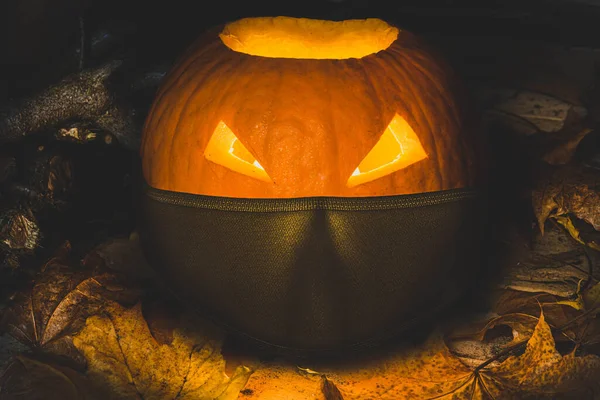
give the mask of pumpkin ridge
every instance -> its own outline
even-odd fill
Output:
[[[382,84],[376,84],[382,92],[382,97],[387,98],[389,103],[393,104],[394,112],[404,118],[412,126],[418,126],[416,116],[411,107],[411,103],[406,100],[408,94],[406,85],[399,85],[394,79],[390,79],[384,87]],[[390,68],[383,55],[379,58],[374,60],[371,69],[367,71],[376,76],[379,74],[388,75]],[[397,176],[401,176],[400,181],[404,185],[406,181],[406,168],[379,179],[387,179],[391,187],[397,188],[399,184]],[[420,140],[423,142],[422,134],[419,129]],[[388,54],[388,56],[393,58],[394,55]],[[416,171],[423,174],[420,170]],[[372,73],[376,71],[379,73]],[[394,94],[390,93],[391,90]],[[374,82],[378,82],[376,79]]]
[[[423,93],[419,98],[422,110],[428,109],[422,104],[427,104],[436,101],[439,97],[443,97],[444,99],[444,104],[448,105],[445,109],[454,111],[454,102],[450,99],[445,98],[444,93],[443,86],[439,80],[432,79],[430,74],[426,73],[427,68],[423,67],[422,62],[427,61],[431,64],[432,59],[423,58],[423,56],[417,48],[409,58],[405,53],[398,52],[398,59],[403,61],[398,66],[408,64],[412,67],[417,67],[417,71],[421,76],[419,78],[430,85],[419,85]],[[445,147],[440,149],[441,141],[433,139],[432,144],[435,149],[437,166],[436,170],[439,174],[439,178],[442,182],[442,186],[446,188],[446,177],[444,171],[446,166],[444,157],[436,157],[441,152],[445,151]],[[441,129],[434,131],[430,118],[426,116],[431,130],[430,134],[432,138],[436,136],[441,137],[445,137]],[[444,114],[448,126],[454,125],[459,126],[456,122]],[[456,141],[456,137],[446,138],[452,142]],[[453,142],[448,147],[453,147]],[[456,169],[456,166],[451,167]]]
[[[431,119],[429,113],[438,113],[438,104],[430,105],[424,103],[423,99],[414,89],[415,80],[406,69],[405,64],[405,60],[400,61],[390,53],[384,53],[380,61],[385,62],[387,67],[392,69],[402,76],[397,80],[406,83],[402,86],[407,89],[404,93],[410,95],[409,108],[410,117],[414,122],[411,126],[425,127],[425,129],[421,128],[420,132],[417,132],[420,138],[427,137],[428,146],[433,154],[428,154],[428,159],[434,159],[437,167],[433,169],[441,188],[446,189],[447,187],[444,177],[440,169],[441,165],[440,154],[444,154],[439,149]],[[401,91],[400,82],[394,82],[395,86]],[[422,82],[418,81],[417,85],[422,90]],[[410,57],[408,61],[410,64]]]
[[[220,68],[223,68],[224,65],[228,67],[228,70],[232,69],[233,65],[229,64],[234,60],[228,60],[225,58],[214,64],[209,71],[205,72],[188,93],[182,105],[178,107],[179,112],[176,118],[176,122],[172,133],[170,142],[163,152],[168,155],[168,165],[177,165],[178,154],[173,149],[177,139],[181,138],[184,134],[190,135],[193,134],[187,130],[189,129],[180,129],[181,124],[186,118],[185,113],[190,103],[198,92],[199,88],[203,86],[209,79],[220,72]],[[167,185],[175,185],[178,177],[181,172],[176,168],[171,168],[167,177]]]
[[[166,82],[162,89],[160,89],[148,115],[150,115],[145,124],[144,129],[158,129],[162,131],[164,118],[169,116],[170,111],[163,101],[166,96],[172,96],[172,91],[179,87],[186,87],[194,80],[194,73],[187,74],[192,67],[199,69],[201,68],[195,64],[199,61],[202,63],[201,57],[195,57],[185,70],[179,74],[170,82]],[[146,145],[145,141],[142,150],[154,153],[160,153],[166,139],[167,135],[164,131],[163,134],[158,136],[158,141],[156,138]],[[211,69],[219,64],[219,59],[214,59],[211,64]]]
[[[212,108],[221,109],[231,86],[235,84],[237,80],[236,78],[245,71],[242,65],[247,64],[247,59],[232,53],[229,57],[226,58],[223,62],[228,64],[231,68],[223,72],[219,71],[222,75],[224,73],[228,75],[230,79],[226,80],[225,84],[217,85],[215,86],[219,97],[216,96],[209,102],[215,105],[219,105]],[[187,159],[187,174],[184,176],[190,176],[192,160]],[[197,87],[193,92],[192,97],[197,97],[200,93]],[[211,77],[207,74],[206,79],[201,83],[203,84],[207,82]],[[194,132],[188,132],[186,133],[190,136],[194,136]],[[212,134],[214,128],[212,125],[210,130]],[[219,80],[221,74],[214,79]],[[223,118],[215,118],[217,122]],[[181,175],[177,179],[182,180]],[[203,156],[204,149],[202,149],[202,158]],[[208,164],[212,167],[212,163]],[[231,61],[227,61],[228,58]],[[187,104],[185,108],[187,109]]]
[[[452,118],[449,125],[454,125],[454,129],[461,133],[448,139],[452,141],[449,145],[450,148],[458,147],[462,148],[465,155],[469,153],[467,148],[465,148],[465,141],[463,136],[462,111],[455,101],[447,94],[453,91],[449,84],[448,75],[447,71],[451,70],[450,66],[443,64],[443,70],[438,70],[441,68],[439,63],[444,61],[436,60],[436,70],[434,74],[431,69],[425,66],[427,61],[431,62],[431,59],[424,54],[422,50],[418,50],[417,57],[405,61],[410,63],[430,82],[435,85],[436,93],[433,93],[434,96],[443,96],[445,105],[447,104],[448,116]],[[471,157],[456,157],[451,153],[453,165],[449,168],[459,168],[457,164],[459,164],[462,171],[469,176],[468,162]],[[439,166],[439,171],[447,171],[445,164]],[[406,59],[406,55],[399,52],[398,53],[401,58]],[[463,185],[468,182],[459,182]],[[443,82],[440,78],[446,78]],[[467,181],[472,181],[468,177]]]
[[[251,82],[260,77],[260,72],[264,67],[263,63],[265,59],[253,58],[245,54],[239,54],[238,56],[244,59],[244,61],[248,66],[243,70],[245,79],[241,79],[240,75],[236,75],[236,82],[239,87],[239,92],[244,93]],[[271,179],[274,179],[269,173],[269,166],[265,161],[264,154],[266,153],[264,148],[259,149],[249,137],[240,137],[240,139],[248,151],[254,155],[263,167]],[[239,123],[237,114],[232,117],[231,127],[236,135],[241,135],[238,125]],[[242,98],[242,102],[247,99],[237,94],[236,93],[236,98]],[[271,97],[270,103],[271,105],[274,101]]]
[[[450,97],[447,85],[440,81],[440,78],[436,79],[435,74],[428,68],[424,67],[424,62],[427,61],[432,62],[424,55],[420,53],[420,57],[411,57],[410,59],[400,51],[395,49],[390,51],[396,53],[398,57],[402,58],[405,62],[409,62],[414,66],[433,84],[434,84],[439,96],[443,97],[446,104],[454,105],[455,101]],[[456,125],[460,125],[460,118],[457,107],[449,107],[452,112],[451,114]],[[446,77],[447,74],[438,67],[436,65],[436,73]],[[444,66],[445,69],[451,68],[448,66]]]

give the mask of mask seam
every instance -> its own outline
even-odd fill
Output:
[[[285,199],[253,198],[236,198],[201,195],[169,191],[158,189],[145,185],[143,192],[149,198],[158,202],[187,207],[225,211],[246,212],[286,212],[319,210],[342,211],[371,211],[432,206],[474,198],[479,196],[479,192],[475,189],[468,188],[413,194],[371,197],[310,197]]]

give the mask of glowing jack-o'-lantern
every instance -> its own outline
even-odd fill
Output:
[[[319,350],[351,346],[375,340],[406,327],[452,300],[468,270],[469,247],[480,235],[477,191],[481,177],[471,121],[463,108],[461,91],[450,68],[411,34],[378,19],[354,20],[336,22],[286,17],[246,18],[207,33],[177,61],[161,86],[145,123],[141,153],[146,188],[142,204],[142,238],[148,257],[177,295],[233,330],[274,346]]]

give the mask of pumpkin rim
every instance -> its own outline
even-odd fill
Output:
[[[378,18],[356,19],[337,21],[279,16],[277,17],[253,17],[240,19],[226,24],[219,36],[224,45],[233,51],[255,56],[274,58],[315,59],[340,59],[361,58],[388,49],[398,37],[400,30],[384,21]]]

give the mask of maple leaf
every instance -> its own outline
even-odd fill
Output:
[[[80,354],[72,347],[71,336],[84,326],[86,318],[102,309],[107,301],[113,300],[128,304],[135,303],[140,294],[140,290],[123,285],[119,276],[115,274],[90,270],[77,270],[53,261],[47,264],[28,292],[19,292],[12,303],[4,313],[0,322],[0,327],[21,342],[34,349],[65,356],[75,361],[82,361]]]
[[[530,396],[552,396],[565,393],[599,389],[597,379],[600,374],[600,357],[593,355],[577,357],[574,351],[563,357],[556,349],[555,342],[551,330],[542,312],[532,336],[528,341],[524,354],[510,357],[497,367],[482,371],[482,378],[488,395],[492,398],[506,397],[507,392],[518,393],[524,393]]]
[[[102,314],[88,318],[85,326],[73,339],[74,346],[83,353],[88,363],[87,376],[96,383],[109,388],[114,397],[120,399],[128,399],[161,400],[165,399],[194,400],[202,399],[223,400],[235,398],[246,382],[251,370],[244,366],[238,366],[230,379],[225,372],[225,361],[220,352],[222,341],[222,333],[206,324],[194,324],[195,318],[184,322],[177,328],[173,329],[171,343],[161,344],[153,336],[143,316],[140,304],[128,309],[115,303]]]

